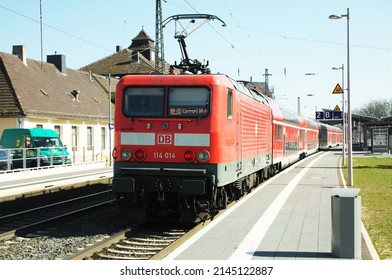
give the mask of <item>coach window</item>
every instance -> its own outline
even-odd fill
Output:
[[[300,141],[303,141],[304,139],[304,131],[303,130],[299,130],[299,137]]]
[[[123,105],[123,115],[130,117],[163,117],[164,111],[164,87],[129,87],[124,90]]]
[[[228,91],[227,98],[227,117],[228,119],[232,119],[233,103],[233,94],[232,90],[229,89]]]
[[[181,117],[202,118],[208,116],[210,108],[210,90],[205,87],[169,87],[168,110],[168,117]]]
[[[275,125],[275,140],[281,140],[282,136],[282,129],[281,125]]]

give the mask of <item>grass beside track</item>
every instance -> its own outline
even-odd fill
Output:
[[[354,188],[359,188],[362,202],[362,220],[381,259],[392,259],[392,158],[353,158],[353,170]],[[343,173],[347,183],[347,168],[345,166]]]

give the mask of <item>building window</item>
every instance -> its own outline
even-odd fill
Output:
[[[92,150],[93,148],[94,143],[93,142],[93,127],[89,126],[87,128],[87,150]]]
[[[38,124],[37,123],[36,128],[43,128],[43,125],[42,124]]]
[[[71,131],[72,129],[72,151],[77,151],[78,149],[78,130],[76,126],[72,126]]]
[[[59,135],[60,139],[62,138],[61,131],[61,126],[57,125],[54,126],[54,131]]]
[[[102,150],[106,149],[106,131],[105,127],[101,127],[101,148]]]

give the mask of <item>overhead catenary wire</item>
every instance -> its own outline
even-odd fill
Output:
[[[46,27],[54,30],[61,33],[71,37],[78,40],[86,43],[106,51],[112,52],[113,51],[108,49],[95,43],[75,35],[56,27],[50,25],[45,23],[42,23],[42,25]],[[11,9],[6,7],[2,5],[0,5],[0,9],[1,8],[10,12],[18,15],[32,21],[37,23],[40,24],[40,21],[23,14]]]
[[[229,13],[231,18],[234,19],[237,24],[233,26],[232,23],[229,27],[234,27],[240,29],[245,33],[247,38],[251,41],[253,45],[259,47],[252,38],[254,37],[247,31],[250,31],[288,40],[294,40],[299,41],[316,43],[323,44],[336,45],[345,46],[345,43],[314,39],[297,36],[285,35],[262,30],[256,28],[243,26],[235,16],[234,14],[226,4],[223,0],[220,0],[222,5]],[[252,67],[255,71],[261,75],[263,74],[258,67],[254,66],[252,62],[247,59],[237,47],[233,44],[233,39],[229,40],[224,35],[211,25],[210,25],[213,30],[222,38],[224,42],[232,48],[243,60],[245,62]],[[357,44],[351,44],[351,47],[364,48],[368,49],[379,50],[389,52],[392,48],[388,47],[384,47],[372,46]],[[188,0],[183,0],[191,9],[197,13],[199,13],[197,9],[192,5],[190,4]]]
[[[329,41],[312,39],[298,36],[291,36],[283,34],[279,34],[251,27],[248,27],[241,24],[240,23],[233,13],[223,1],[221,1],[224,7],[229,11],[231,16],[237,23],[234,27],[246,31],[246,35],[254,44],[253,36],[247,31],[250,31],[276,37],[288,40],[294,40],[308,42],[318,43],[323,44],[344,45],[344,43],[334,42]],[[112,53],[113,51],[90,40],[87,40],[81,37],[46,23],[41,24],[46,27],[68,36],[85,43],[105,51]],[[210,24],[212,28],[227,45],[236,52],[241,59],[262,75],[258,67],[254,66],[241,51],[234,45],[233,40],[228,39],[212,25]],[[37,23],[40,24],[40,21],[9,8],[4,6],[5,5],[0,5],[0,8]],[[370,46],[358,44],[351,44],[352,47],[371,49],[385,51],[389,52],[392,48],[388,47]],[[169,0],[165,0],[165,3],[176,6],[182,9],[186,9],[186,7],[180,5]],[[192,10],[199,14],[195,7],[190,4],[188,0],[183,0],[190,8]],[[229,26],[233,28],[233,25]]]

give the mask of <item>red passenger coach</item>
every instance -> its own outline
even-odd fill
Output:
[[[211,217],[216,209],[225,208],[229,201],[237,198],[271,174],[272,156],[272,127],[271,110],[266,99],[259,94],[246,88],[224,75],[130,75],[122,78],[117,86],[115,111],[114,156],[114,169],[113,190],[120,202],[144,210],[148,217],[176,217],[183,221],[194,221]]]
[[[321,150],[326,150],[334,147],[341,146],[342,146],[343,140],[343,133],[341,129],[337,127],[333,126],[327,124],[319,123],[319,131],[320,135],[319,140],[319,145]]]
[[[308,119],[305,120],[306,124],[306,137],[305,135],[306,141],[306,155],[316,153],[319,149],[319,129],[318,125],[315,121]]]
[[[273,167],[275,171],[278,171],[305,157],[310,154],[315,153],[318,149],[318,127],[316,122],[302,118],[292,111],[283,107],[274,100],[269,99],[269,103],[272,109],[273,119]]]

